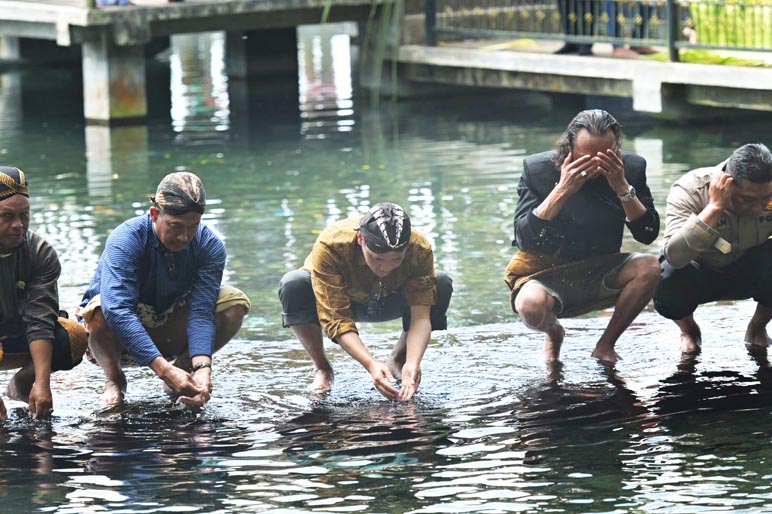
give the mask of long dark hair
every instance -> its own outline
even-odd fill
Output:
[[[583,129],[587,130],[592,136],[604,136],[609,130],[613,132],[615,139],[615,151],[619,148],[624,137],[621,124],[607,111],[599,109],[592,109],[579,112],[571,121],[557,142],[557,152],[553,160],[556,166],[560,168],[567,156],[573,149],[579,131]]]

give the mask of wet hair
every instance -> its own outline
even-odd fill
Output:
[[[747,144],[738,148],[732,153],[727,162],[724,170],[731,175],[738,186],[741,186],[744,180],[759,184],[763,184],[772,181],[772,152],[763,144],[760,143],[756,144]]]
[[[199,177],[192,173],[186,172],[176,172],[165,176],[159,184],[155,195],[150,197],[151,202],[162,212],[172,215],[182,215],[192,212],[204,214],[206,204],[206,194],[202,183]]]
[[[6,166],[0,166],[0,202],[17,194],[27,197],[29,197],[29,192],[28,185],[25,174],[19,168]]]
[[[571,151],[572,153],[579,132],[583,129],[587,130],[592,136],[603,136],[609,131],[613,132],[615,139],[615,150],[619,148],[624,137],[621,124],[607,111],[600,109],[592,109],[579,112],[571,121],[557,142],[557,152],[552,161],[559,169],[568,155]]]
[[[357,229],[364,237],[365,243],[372,252],[381,254],[393,251],[401,251],[406,248],[411,236],[411,223],[409,217],[399,205],[392,203],[378,203],[360,219],[357,225]]]

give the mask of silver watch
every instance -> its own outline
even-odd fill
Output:
[[[628,202],[633,201],[636,197],[636,192],[635,188],[631,185],[628,185],[628,188],[626,193],[622,195],[618,195],[619,200],[623,202]]]

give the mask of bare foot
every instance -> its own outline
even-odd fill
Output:
[[[402,369],[404,362],[400,363],[390,357],[386,364],[389,370],[395,379],[401,380],[401,375]]]
[[[542,350],[542,355],[546,362],[553,362],[558,360],[563,340],[564,340],[565,332],[564,328],[557,321],[555,325],[546,332]]]
[[[699,354],[701,351],[701,334],[698,332],[694,334],[690,333],[682,332],[680,337],[681,345],[681,352],[688,354]]]
[[[334,374],[332,370],[314,369],[314,379],[310,387],[314,392],[321,393],[326,392],[330,390],[334,381]]]
[[[596,347],[592,353],[591,356],[599,360],[610,363],[615,363],[622,359],[616,352],[613,348],[600,348]]]
[[[122,403],[124,400],[126,388],[125,376],[121,384],[120,384],[108,379],[105,380],[105,389],[99,401],[104,404],[113,405]]]
[[[758,331],[752,330],[749,326],[745,335],[745,341],[751,345],[760,347],[765,348],[769,346],[772,341],[767,333],[766,328],[764,328]]]
[[[20,377],[21,370],[15,374],[8,383],[6,391],[6,395],[11,399],[27,403],[29,402],[29,396],[34,382],[29,382]]]
[[[9,398],[27,403],[29,403],[29,396],[33,387],[35,378],[34,367],[32,361],[19,369],[8,382],[6,393]]]

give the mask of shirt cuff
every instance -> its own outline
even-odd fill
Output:
[[[325,331],[329,339],[337,343],[337,339],[342,335],[349,332],[353,332],[358,333],[356,325],[353,320],[342,320],[330,323],[325,327]]]
[[[656,218],[653,212],[648,208],[645,213],[637,219],[632,221],[626,218],[626,221],[632,232],[653,232],[656,230],[655,225]]]
[[[26,331],[26,335],[28,344],[33,341],[40,340],[54,340],[54,333],[53,329],[48,329],[48,327],[30,327],[30,329]]]
[[[529,224],[533,234],[540,239],[549,237],[549,232],[551,227],[553,223],[553,220],[546,220],[539,217],[531,210],[528,215],[528,224]]]
[[[692,214],[687,221],[682,230],[686,241],[689,247],[699,250],[701,252],[711,249],[719,238],[719,232],[715,229],[709,226],[699,219],[696,214]]]

